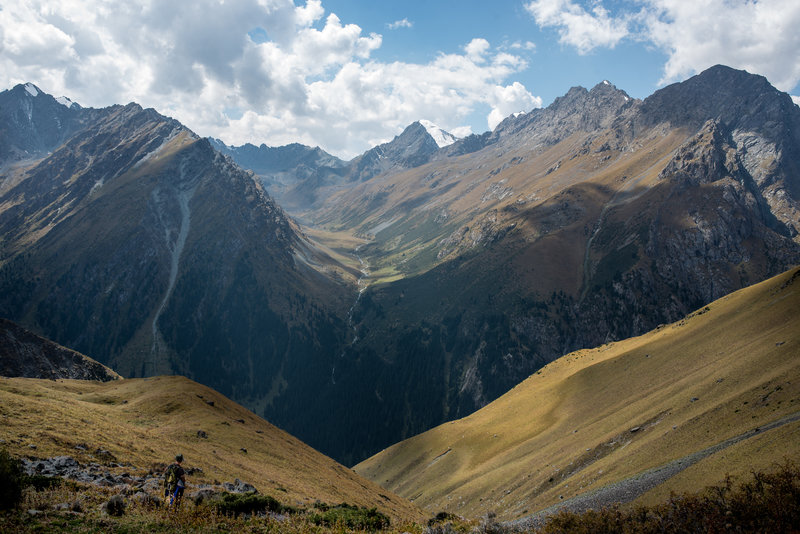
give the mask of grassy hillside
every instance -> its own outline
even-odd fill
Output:
[[[796,269],[718,300],[674,324],[666,325],[639,337],[567,355],[549,365],[488,406],[466,418],[450,422],[387,449],[356,466],[355,471],[408,499],[430,512],[449,511],[474,518],[492,510],[505,520],[520,517],[738,437],[742,439],[709,454],[638,498],[638,502],[653,503],[663,500],[672,491],[693,491],[722,480],[726,474],[741,475],[785,458],[800,458],[800,422],[795,420],[772,428],[769,424],[800,413],[800,269]]]
[[[185,457],[184,467],[203,470],[188,477],[189,488],[204,483],[232,482],[236,478],[254,485],[262,494],[271,495],[286,505],[311,505],[317,500],[329,503],[342,502],[376,508],[394,519],[419,519],[422,515],[413,505],[355,474],[211,389],[182,377],[155,377],[102,383],[89,381],[0,378],[0,438],[13,456],[46,457],[70,455],[83,464],[93,462],[107,463],[109,456],[95,457],[98,449],[109,451],[122,467],[108,469],[112,472],[118,470],[141,475],[157,464],[168,463],[179,450]],[[197,436],[202,429],[207,437]]]

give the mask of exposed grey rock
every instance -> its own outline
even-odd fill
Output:
[[[233,483],[229,482],[222,483],[225,490],[231,493],[242,493],[257,492],[256,488],[252,485],[248,483],[242,481],[236,478]]]
[[[67,107],[32,84],[21,84],[0,93],[0,122],[4,123],[4,128],[0,130],[0,167],[12,162],[36,158],[52,150],[65,140],[90,118],[96,114],[95,110],[81,108],[77,103]]]
[[[51,457],[53,458],[31,460],[26,458],[21,459],[23,469],[27,475],[39,475],[63,478],[106,487],[145,487],[152,490],[160,487],[161,480],[159,476],[147,475],[143,477],[132,476],[128,473],[116,474],[110,473],[105,466],[95,463],[82,465],[73,458],[68,456]]]

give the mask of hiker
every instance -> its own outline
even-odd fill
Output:
[[[181,465],[183,461],[183,454],[178,454],[175,458],[175,463],[169,465],[165,471],[164,476],[165,497],[168,501],[168,507],[174,504],[176,508],[179,507],[184,491],[186,485],[185,472]]]

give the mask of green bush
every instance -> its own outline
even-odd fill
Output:
[[[224,493],[220,499],[213,504],[217,511],[224,515],[229,515],[238,516],[242,514],[251,514],[272,512],[277,513],[290,513],[294,511],[291,507],[285,506],[271,496],[264,496],[253,493],[238,494]]]
[[[6,510],[16,507],[21,500],[22,494],[24,476],[21,464],[17,459],[12,458],[6,449],[0,450],[0,510]]]
[[[343,503],[333,507],[317,507],[323,509],[323,513],[316,513],[311,515],[309,519],[313,524],[331,526],[340,525],[348,528],[374,531],[383,529],[388,527],[390,523],[389,517],[379,511],[375,508],[368,509],[354,506]]]
[[[441,511],[435,515],[435,516],[428,520],[428,526],[432,526],[437,523],[454,520],[454,519],[458,519],[458,516],[444,511]]]

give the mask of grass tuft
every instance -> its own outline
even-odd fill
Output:
[[[219,500],[214,501],[212,505],[219,514],[237,517],[244,514],[265,514],[270,512],[278,514],[297,512],[294,508],[282,504],[271,496],[263,495],[252,493],[238,494],[224,493]]]

